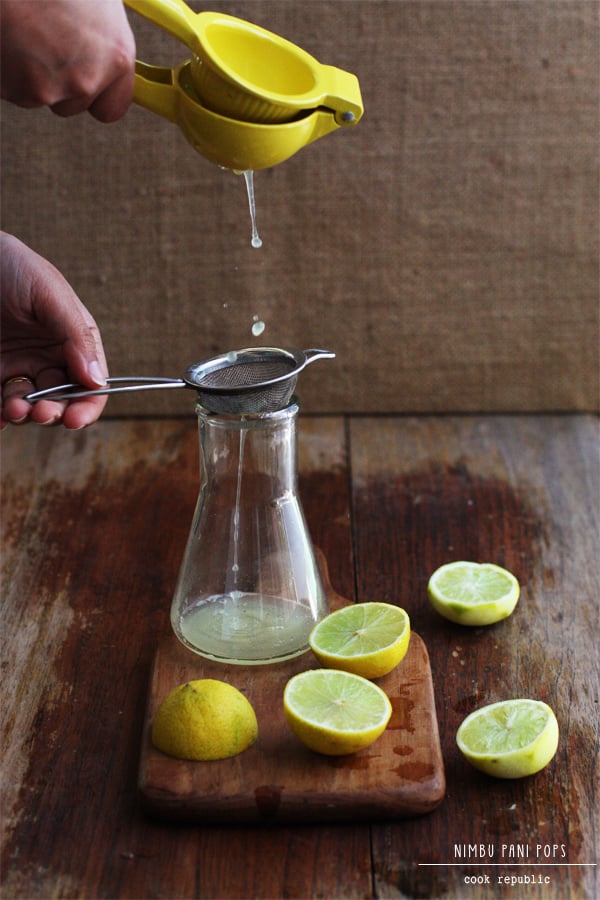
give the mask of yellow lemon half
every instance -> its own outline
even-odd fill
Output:
[[[190,760],[214,760],[235,756],[253,744],[258,737],[258,728],[255,712],[249,701],[239,690],[224,682],[212,679],[201,679],[188,682],[177,687],[162,701],[155,715],[152,727],[152,741],[155,747],[173,757]]]
[[[291,729],[302,742],[314,751],[328,755],[344,755],[353,753],[370,745],[383,733],[390,719],[392,707],[388,697],[379,687],[363,677],[335,669],[316,669],[301,673],[289,679],[284,692],[284,711]]]
[[[309,645],[322,666],[350,672],[368,678],[378,678],[392,671],[404,657],[408,649],[410,638],[410,622],[408,614],[398,606],[380,602],[363,602],[344,607],[329,614],[314,627],[309,637]]]
[[[539,771],[549,763],[557,751],[559,736],[558,724],[553,710],[542,701],[527,699],[512,699],[491,704],[478,709],[465,718],[457,732],[456,738],[459,749],[473,766],[490,775],[507,779],[529,776]]]

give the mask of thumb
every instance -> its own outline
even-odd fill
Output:
[[[65,362],[70,377],[90,388],[105,386],[108,370],[100,332],[94,318],[61,273],[49,262],[23,246],[28,265],[23,267],[29,276],[22,288],[31,305],[31,317],[50,334],[54,334],[61,344]]]
[[[65,360],[69,370],[75,380],[90,388],[102,387],[106,386],[106,378],[108,371],[103,346],[98,327],[90,314],[85,311],[80,319],[66,323],[64,349]]]

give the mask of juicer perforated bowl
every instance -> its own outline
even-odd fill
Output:
[[[232,351],[188,366],[182,378],[115,377],[107,379],[107,387],[93,390],[84,390],[80,384],[66,384],[28,394],[23,398],[29,402],[71,400],[89,396],[147,390],[185,387],[194,389],[201,406],[209,412],[219,414],[250,414],[275,412],[287,406],[292,398],[300,372],[310,363],[321,358],[335,358],[335,353],[326,350],[310,349],[303,351],[287,348],[258,347]]]

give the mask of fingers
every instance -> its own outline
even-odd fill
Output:
[[[3,98],[24,107],[48,106],[59,116],[72,116],[89,109],[93,116],[105,122],[112,122],[124,115],[132,101],[134,80],[135,40],[121,0],[103,0],[99,3],[91,0],[47,0],[41,5],[38,0],[0,0],[1,38],[1,92]]]
[[[65,410],[62,419],[62,423],[67,429],[78,430],[93,424],[98,420],[105,406],[108,398],[105,394],[93,397],[83,398],[79,400],[71,401]]]
[[[16,425],[24,423],[28,419],[31,409],[31,405],[22,399],[27,394],[31,392],[34,388],[34,384],[32,380],[26,376],[14,376],[7,379],[2,386],[2,428],[11,423]]]
[[[68,117],[76,115],[86,110],[95,118],[104,123],[114,122],[123,117],[129,108],[133,99],[134,79],[134,70],[130,66],[126,71],[119,75],[106,87],[99,91],[96,95],[84,94],[59,101],[51,105],[52,112],[62,117]]]
[[[31,407],[29,416],[29,420],[34,423],[41,425],[54,425],[60,423],[67,405],[66,401],[59,401],[43,400],[29,405]],[[31,390],[43,390],[65,382],[65,372],[59,368],[46,368],[38,373],[35,379],[35,387]]]
[[[110,123],[116,121],[125,115],[133,100],[134,82],[134,69],[130,68],[110,85],[108,89],[102,92],[91,104],[88,111],[98,120],[104,123]]]
[[[46,425],[61,424],[68,429],[77,430],[95,423],[100,416],[108,399],[106,395],[98,395],[91,397],[79,398],[69,401],[40,400],[32,404],[29,419],[32,423]],[[73,381],[71,370],[68,374],[63,370],[55,368],[43,370],[36,379],[36,390],[42,390]],[[88,379],[83,386],[93,388],[101,385],[91,384]],[[103,376],[100,380],[102,387],[106,385],[106,380]]]
[[[2,412],[0,427],[29,421],[39,424],[53,424],[61,422],[68,428],[81,428],[96,421],[104,408],[107,397],[79,398],[69,402],[45,400],[30,404],[23,398],[29,393],[67,383],[81,383],[87,390],[105,386],[108,371],[100,332],[93,317],[58,270],[21,243],[7,235],[2,235],[2,266],[0,270],[2,290],[2,356],[1,360],[2,382],[0,393]]]
[[[132,102],[134,77],[133,70],[129,70],[117,78],[106,88],[101,91],[95,96],[88,94],[83,94],[61,100],[52,104],[50,108],[57,115],[65,118],[77,115],[87,110],[98,120],[104,123],[114,122],[124,116]]]
[[[21,375],[6,381],[2,387],[2,423],[3,427],[7,424],[21,425],[29,421],[42,425],[54,425],[61,421],[66,404],[59,402],[41,401],[34,405],[23,399],[26,395],[37,389],[33,380]]]
[[[14,376],[7,379],[2,386],[2,417],[5,424],[9,423],[18,425],[30,421],[43,425],[54,425],[61,421],[67,404],[62,401],[41,401],[35,404],[30,403],[24,399],[27,394],[50,387],[60,382],[60,376],[65,374],[54,370],[45,370],[35,380],[27,376]]]
[[[107,397],[103,395],[69,401],[42,400],[31,403],[23,398],[30,393],[56,386],[65,382],[65,373],[56,369],[47,369],[40,373],[35,380],[26,376],[14,376],[5,380],[1,390],[1,418],[0,429],[9,424],[21,425],[27,422],[48,426],[62,423],[66,428],[76,430],[92,424],[97,421],[105,406]]]

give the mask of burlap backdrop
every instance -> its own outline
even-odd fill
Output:
[[[250,0],[208,4],[262,25],[293,40],[321,60],[358,74],[367,113],[358,127],[327,136],[282,165],[255,176],[262,250],[253,250],[243,180],[208,163],[191,149],[176,127],[135,105],[120,123],[106,127],[86,115],[63,121],[46,110],[26,111],[2,104],[2,227],[22,238],[61,269],[100,322],[112,374],[179,375],[189,363],[220,351],[259,343],[335,349],[337,361],[318,363],[300,379],[299,392],[304,411],[414,411],[583,410],[598,407],[598,3],[575,0],[311,0]],[[184,46],[132,13],[139,57],[154,63],[177,63],[189,55]],[[108,414],[190,411],[194,402],[190,391],[112,398]],[[260,339],[250,334],[254,315],[267,324]]]

